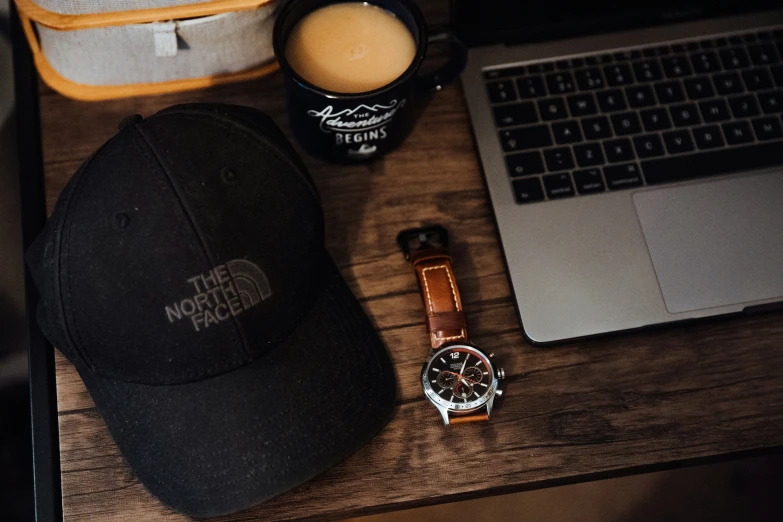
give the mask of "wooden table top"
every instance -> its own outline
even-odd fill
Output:
[[[461,88],[452,84],[431,101],[413,133],[400,149],[375,162],[354,166],[334,166],[303,155],[323,198],[327,227],[327,247],[388,348],[397,370],[399,403],[394,418],[379,436],[344,462],[301,487],[246,512],[220,520],[266,520],[317,517],[337,518],[542,487],[676,465],[783,445],[783,313],[709,322],[543,348],[533,347],[524,340],[515,313],[488,198],[481,175]],[[423,397],[418,374],[429,349],[417,281],[394,241],[402,228],[435,223],[447,225],[452,235],[452,252],[473,342],[495,353],[507,371],[506,392],[489,423],[444,427],[436,410]],[[123,460],[73,366],[57,352],[56,363],[64,514],[66,520],[185,520],[149,495]],[[89,154],[115,133],[118,121],[130,113],[149,115],[174,103],[204,101],[244,104],[265,110],[289,133],[280,74],[253,82],[188,93],[97,103],[76,102],[43,88],[41,97],[47,200],[50,211],[63,186]]]

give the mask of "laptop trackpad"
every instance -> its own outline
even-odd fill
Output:
[[[675,313],[750,302],[783,296],[783,171],[764,174],[738,177],[634,193],[633,198],[668,312]]]

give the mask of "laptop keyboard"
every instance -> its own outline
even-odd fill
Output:
[[[531,203],[677,181],[783,164],[783,30],[758,32],[628,50],[544,63],[486,70],[484,78],[517,203]]]

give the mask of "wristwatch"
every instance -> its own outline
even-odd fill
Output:
[[[419,284],[426,311],[426,322],[432,350],[422,369],[421,380],[425,396],[439,410],[446,425],[489,420],[495,398],[503,394],[498,388],[499,381],[505,378],[505,371],[493,364],[494,354],[486,352],[468,341],[466,319],[452,266],[452,261],[447,251],[448,237],[446,229],[439,226],[403,230],[398,236],[397,240],[405,256],[413,265]]]

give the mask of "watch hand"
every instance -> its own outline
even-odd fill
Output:
[[[468,358],[469,358],[470,354],[466,354],[465,361],[464,359],[463,365],[459,373],[460,375],[461,376],[464,372],[467,362]]]

